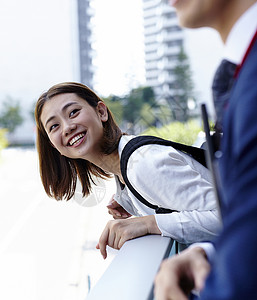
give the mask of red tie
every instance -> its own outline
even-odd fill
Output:
[[[257,39],[257,29],[256,31],[247,50],[241,63],[237,68],[234,76],[236,77],[234,78],[237,78],[240,71],[244,63],[252,48]]]

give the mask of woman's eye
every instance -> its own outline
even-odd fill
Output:
[[[55,129],[58,125],[59,124],[54,124],[50,126],[49,131],[50,132]]]
[[[80,110],[78,109],[74,109],[70,112],[69,116],[72,117]]]

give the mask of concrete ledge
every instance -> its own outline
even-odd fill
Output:
[[[157,235],[149,235],[126,242],[111,263],[105,272],[88,295],[87,300],[98,300],[102,299],[107,300],[148,300],[153,299],[153,289],[154,279],[157,272],[163,259],[169,256],[169,254],[174,241],[170,238],[164,237]]]

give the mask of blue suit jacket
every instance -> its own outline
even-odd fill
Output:
[[[229,299],[234,300],[257,299],[257,43],[256,41],[245,61],[237,79],[233,87],[229,101],[229,105],[224,117],[224,134],[222,144],[223,155],[220,161],[220,169],[222,185],[223,216],[224,228],[215,245],[217,253],[210,275],[206,282],[206,286],[202,294],[201,299],[212,300]]]

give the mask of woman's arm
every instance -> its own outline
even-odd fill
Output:
[[[113,195],[110,201],[107,206],[108,212],[109,214],[113,216],[114,219],[123,219],[131,217],[131,214],[126,211],[119,203],[115,201],[114,196],[115,195]]]
[[[219,233],[222,227],[222,225],[219,217],[219,213],[217,209],[213,210],[207,211],[196,211],[198,210],[187,211],[175,212],[171,214],[159,214],[155,215],[157,225],[161,232],[163,236],[167,236],[171,237],[179,242],[187,244],[203,241],[210,241],[214,239]]]
[[[107,257],[106,246],[109,246],[115,249],[120,249],[125,242],[132,239],[149,234],[161,234],[161,233],[156,223],[154,216],[150,215],[151,216],[137,217],[128,219],[112,220],[108,222],[100,238],[96,248],[99,249],[104,259]]]

